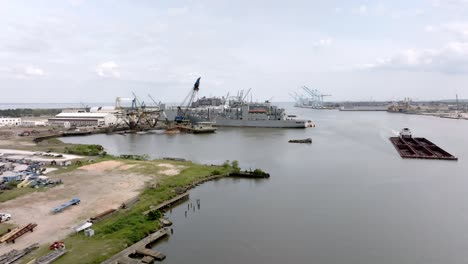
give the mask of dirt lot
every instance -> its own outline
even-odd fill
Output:
[[[44,192],[37,192],[0,204],[0,211],[12,214],[11,222],[17,225],[22,225],[34,222],[38,224],[37,228],[32,233],[28,233],[18,239],[15,244],[0,244],[0,255],[14,249],[21,249],[33,243],[51,243],[61,239],[72,232],[71,227],[84,222],[92,216],[96,214],[112,208],[116,208],[123,202],[139,194],[138,193],[152,177],[139,175],[127,171],[131,166],[125,164],[118,161],[105,161],[95,164],[84,166],[74,171],[50,176],[51,178],[62,179],[64,184]],[[73,198],[78,196],[81,200],[81,204],[74,206],[56,214],[51,214],[51,209]]]
[[[158,172],[161,174],[169,176],[174,176],[179,174],[181,170],[185,169],[187,167],[183,166],[177,166],[170,164],[166,164],[162,163],[164,164],[158,164],[158,167],[161,167],[165,169],[163,170]]]
[[[50,134],[48,127],[36,127],[32,128],[24,127],[0,127],[0,147],[4,147],[7,148],[15,146],[16,148],[20,146],[28,147],[37,145],[31,141],[37,135],[33,135],[24,137],[18,135],[24,131],[35,130],[39,132],[39,135]]]

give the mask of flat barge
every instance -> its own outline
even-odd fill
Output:
[[[420,137],[390,137],[390,140],[402,158],[425,159],[453,160],[458,160],[458,158],[449,153],[427,139]]]

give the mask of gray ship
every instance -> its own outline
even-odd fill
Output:
[[[213,122],[216,127],[253,127],[276,128],[299,128],[314,127],[313,123],[309,120],[296,119],[296,116],[286,114],[285,109],[276,106],[267,101],[264,103],[260,103],[246,102],[236,98],[229,100],[224,100],[223,104],[208,105],[189,108],[187,112],[187,118],[193,123],[208,121]],[[174,120],[177,114],[177,108],[168,108],[164,110],[166,115],[169,120]]]
[[[213,120],[216,126],[233,127],[254,127],[277,128],[304,128],[313,126],[312,122],[307,120],[297,119],[294,116],[286,114],[284,109],[273,105],[267,101],[264,103],[243,103],[237,106],[227,108],[213,116]]]

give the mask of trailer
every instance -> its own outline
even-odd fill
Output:
[[[56,207],[51,210],[52,213],[56,213],[60,212],[69,207],[73,205],[76,205],[80,203],[80,199],[78,198],[73,198],[68,202],[63,204]]]

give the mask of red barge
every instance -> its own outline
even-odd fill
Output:
[[[458,160],[458,158],[449,153],[427,139],[420,137],[413,138],[409,129],[405,127],[400,133],[400,137],[390,137],[390,140],[402,158],[429,159],[452,160]]]

